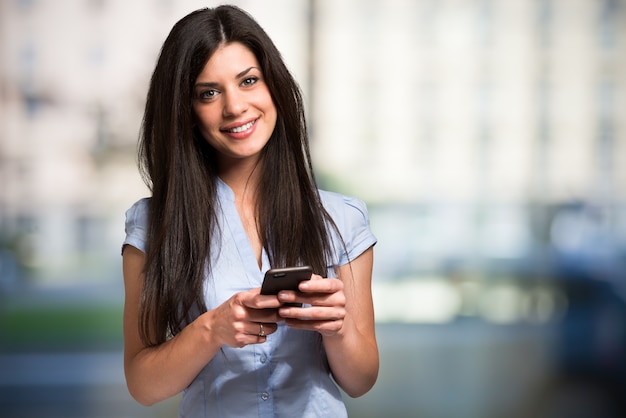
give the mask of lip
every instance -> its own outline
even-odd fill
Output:
[[[247,133],[254,129],[258,123],[256,123],[260,118],[256,118],[251,118],[246,120],[233,123],[226,126],[220,129],[221,132],[228,135],[239,135]],[[243,132],[239,132],[235,133],[229,131],[246,125],[252,122],[254,122],[252,126]]]

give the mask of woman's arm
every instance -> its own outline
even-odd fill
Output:
[[[125,299],[123,323],[124,327],[124,366],[127,385],[130,393],[142,405],[150,405],[176,395],[188,386],[202,369],[219,350],[222,345],[241,347],[250,344],[266,342],[266,337],[259,337],[259,323],[263,323],[266,336],[276,331],[276,310],[262,308],[276,308],[280,303],[272,296],[260,296],[257,289],[236,294],[217,308],[201,315],[174,337],[157,346],[149,347],[142,342],[139,331],[139,309],[145,261],[145,254],[133,246],[126,245],[123,252],[123,271],[125,287]]]
[[[374,313],[371,286],[373,259],[373,249],[371,247],[349,264],[339,267],[338,275],[341,280],[314,280],[320,276],[300,284],[301,296],[291,292],[281,292],[278,299],[284,302],[301,302],[311,304],[310,308],[281,308],[278,313],[286,319],[287,324],[298,328],[316,330],[322,334],[325,348],[334,379],[349,396],[356,397],[363,395],[372,388],[378,376],[379,360],[375,331]]]
[[[371,246],[368,250],[349,264],[339,267],[339,277],[344,285],[344,292],[346,300],[346,313],[341,330],[335,334],[324,335],[324,343],[332,372],[335,379],[345,392],[352,397],[358,397],[369,391],[375,383],[378,375],[379,367],[379,356],[375,332],[375,324],[371,285],[373,260],[373,250]]]

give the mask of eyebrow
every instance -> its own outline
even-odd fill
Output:
[[[201,87],[215,87],[219,85],[219,83],[213,82],[199,82],[201,83],[197,83],[193,86],[196,88]],[[238,79],[243,77],[251,71],[251,70],[256,69],[260,71],[257,67],[253,66],[252,66],[236,74],[235,79]]]
[[[236,75],[236,78],[240,78],[244,76],[251,71],[251,70],[257,68],[253,66],[251,67],[250,67],[241,72]],[[258,71],[258,68],[257,69]]]

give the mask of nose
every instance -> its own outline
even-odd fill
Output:
[[[239,91],[235,90],[233,91],[229,91],[224,94],[223,112],[223,116],[226,117],[238,116],[246,111],[248,107],[247,101],[245,99],[245,95]]]

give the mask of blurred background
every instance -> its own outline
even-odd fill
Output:
[[[378,238],[373,286],[381,360],[380,379],[372,391],[360,399],[346,399],[351,417],[495,418],[506,417],[618,418],[626,415],[626,278],[626,0],[244,0],[231,2],[250,11],[273,38],[305,93],[315,164],[321,187],[361,197],[369,205],[372,229]],[[123,378],[121,320],[123,301],[120,248],[124,235],[124,211],[148,192],[136,169],[136,145],[148,83],[160,46],[174,23],[190,11],[219,2],[186,0],[0,0],[0,409],[2,417],[170,417],[176,414],[178,398],[144,409],[128,396]]]

